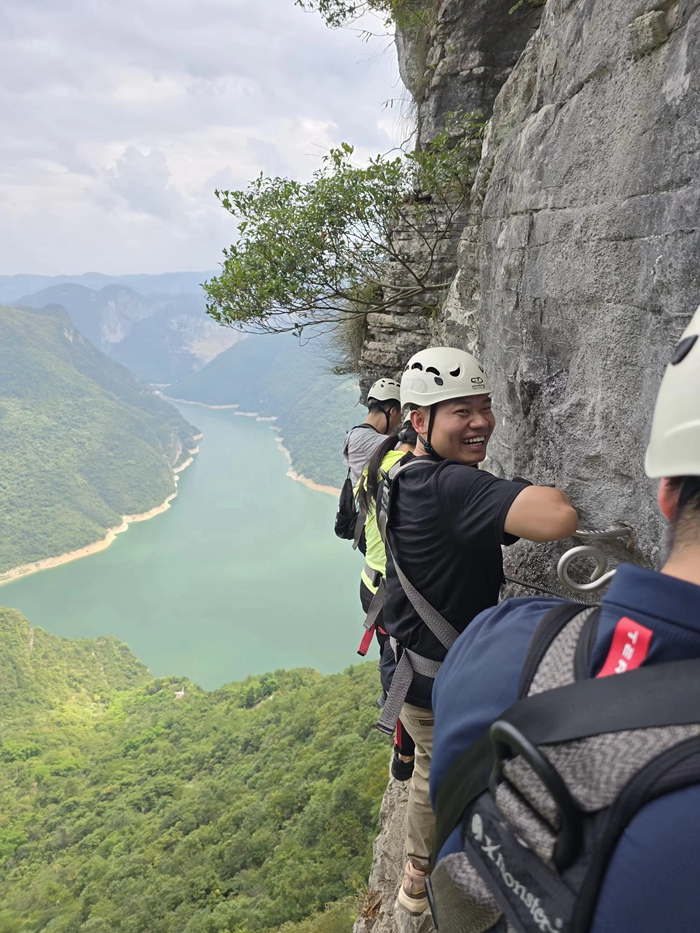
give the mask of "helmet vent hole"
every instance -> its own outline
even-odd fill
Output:
[[[444,380],[440,377],[435,375],[434,379],[434,383],[435,381],[436,385],[441,386],[444,384]]]
[[[419,362],[417,362],[413,364],[411,368],[414,370],[418,370],[422,371],[423,369],[423,365]]]
[[[691,335],[680,342],[674,352],[671,361],[672,365],[677,365],[683,361],[691,350],[698,339],[698,335]]]
[[[458,367],[455,371],[450,371],[450,375],[455,378],[459,376],[461,372],[461,367]]]
[[[436,376],[440,376],[440,371],[436,368],[432,366],[430,366],[426,368],[426,372],[432,373]]]

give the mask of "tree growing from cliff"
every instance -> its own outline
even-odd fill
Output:
[[[433,0],[296,0],[296,5],[306,10],[313,10],[319,12],[329,27],[336,28],[349,25],[369,13],[379,14],[387,24],[405,21],[419,14],[423,10],[433,4]]]
[[[422,305],[431,310],[436,303],[428,297],[446,286],[437,274],[447,241],[454,233],[456,218],[464,211],[481,146],[483,123],[480,115],[459,113],[450,115],[445,129],[425,150],[378,157],[361,167],[353,162],[354,149],[347,144],[331,151],[309,183],[261,175],[243,190],[215,192],[224,208],[237,219],[239,239],[225,251],[221,274],[206,283],[208,313],[220,323],[253,332],[301,331],[310,325],[333,324],[374,311],[396,312]]]

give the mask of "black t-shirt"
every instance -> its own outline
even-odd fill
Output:
[[[504,524],[509,508],[527,483],[501,479],[486,471],[454,462],[425,457],[394,481],[389,524],[389,542],[403,572],[418,591],[458,632],[462,632],[477,614],[497,604],[503,577],[502,545],[510,545],[519,539],[505,533]],[[406,596],[396,575],[391,558],[387,553],[386,595],[384,607],[384,627],[401,645],[425,657],[441,662],[447,651],[419,617]],[[432,680],[416,674],[406,701],[424,708],[431,708]]]

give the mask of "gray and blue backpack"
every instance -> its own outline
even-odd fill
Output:
[[[438,854],[455,828],[461,825],[461,848],[434,863],[429,886],[433,917],[441,933],[588,933],[608,862],[624,829],[639,810],[652,799],[700,781],[700,658],[640,667],[620,675],[591,679],[588,674],[600,610],[564,603],[544,616],[531,642],[520,685],[519,700],[457,759],[441,784],[436,801],[436,845],[433,853]]]

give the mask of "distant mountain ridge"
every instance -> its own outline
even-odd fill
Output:
[[[96,290],[108,285],[122,285],[147,294],[165,294],[198,293],[202,283],[217,274],[218,269],[204,272],[174,272],[158,274],[137,274],[114,276],[91,272],[73,276],[67,275],[48,276],[28,274],[8,275],[0,275],[0,304],[12,304],[21,296],[61,284],[74,283]]]
[[[86,547],[104,538],[106,531],[120,524],[122,516],[148,512],[175,492],[173,468],[184,460],[197,432],[172,406],[162,401],[118,363],[108,358],[79,332],[63,309],[23,310],[0,307],[0,428],[4,442],[0,446],[0,572]]]
[[[344,478],[341,450],[345,430],[365,418],[364,409],[357,409],[359,389],[352,379],[330,375],[333,353],[328,337],[318,336],[302,343],[293,334],[247,335],[219,325],[206,314],[206,299],[199,283],[213,273],[169,273],[164,275],[111,277],[90,273],[78,277],[60,276],[53,278],[33,276],[0,277],[0,294],[13,292],[16,306],[39,308],[61,307],[67,311],[78,330],[99,349],[121,363],[143,381],[161,387],[165,396],[210,405],[238,405],[242,411],[255,411],[266,417],[277,417],[276,425],[291,455],[294,471],[321,485],[339,486]],[[31,287],[49,282],[48,286],[32,292]],[[27,286],[27,291],[16,294],[19,286]]]
[[[22,295],[12,302],[15,306],[41,308],[58,304],[66,310],[81,333],[103,351],[125,365],[142,380],[152,383],[169,383],[182,378],[203,366],[238,340],[240,335],[215,323],[206,313],[204,292],[200,289],[169,294],[157,291],[144,294],[122,283],[105,284],[97,290],[80,283],[63,282],[30,294]],[[151,277],[128,277],[145,280]]]

